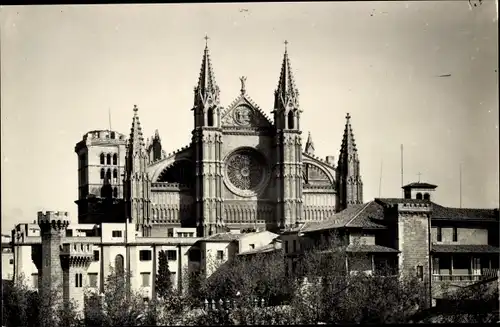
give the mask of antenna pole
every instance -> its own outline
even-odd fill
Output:
[[[403,166],[403,144],[401,144],[401,187],[403,187],[404,180],[403,178],[404,174],[402,173],[404,173]],[[403,196],[404,198],[404,192],[402,189]]]
[[[382,175],[383,161],[381,161],[380,171],[379,186],[379,199],[381,196],[381,191],[382,179]]]
[[[111,112],[109,107],[108,107],[109,125],[109,130],[112,131],[111,124]]]
[[[459,192],[460,201],[459,204],[460,202],[460,208],[462,208],[462,164],[460,164],[459,167],[459,179],[460,183],[459,190],[460,194]]]

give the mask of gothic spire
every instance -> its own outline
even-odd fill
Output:
[[[288,41],[285,41],[285,50],[281,70],[277,88],[275,92],[275,106],[276,108],[281,104],[284,108],[290,102],[296,106],[298,106],[298,95],[299,93],[296,87],[294,78],[292,73],[290,61],[287,49]]]
[[[211,63],[208,46],[208,36],[205,36],[205,40],[206,42],[202,61],[198,83],[198,84],[195,88],[195,101],[200,101],[203,103],[210,98],[213,102],[218,101],[219,89],[215,81],[215,78]]]
[[[305,152],[310,155],[314,155],[315,149],[311,134],[309,131],[307,141],[305,147]]]
[[[351,117],[349,113],[347,113],[346,118],[346,123],[342,142],[340,155],[339,159],[339,163],[341,161],[343,157],[348,158],[349,154],[358,156],[357,155],[357,150],[353,133],[352,127],[350,121]]]
[[[129,142],[129,150],[133,153],[139,152],[144,150],[145,146],[143,134],[138,114],[138,109],[136,104],[133,109],[134,113],[131,130]]]

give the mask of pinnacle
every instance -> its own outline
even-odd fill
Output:
[[[314,149],[314,144],[312,139],[311,132],[309,132],[308,135],[307,141],[305,147],[305,152],[310,155],[314,155],[315,147]]]
[[[134,153],[136,151],[139,149],[143,149],[145,147],[143,134],[142,131],[138,114],[138,108],[135,104],[133,109],[134,113],[132,124],[129,145]]]
[[[215,78],[210,59],[209,51],[208,47],[208,43],[207,43],[204,50],[204,53],[200,70],[200,73],[197,87],[195,87],[195,92],[199,92],[201,96],[205,98],[208,93],[216,93],[218,88],[215,81]],[[205,38],[208,40],[208,37]]]
[[[352,127],[350,121],[351,115],[350,117],[349,112],[346,116],[346,123],[343,136],[340,156],[339,160],[344,157],[347,158],[349,154],[353,154],[356,155],[357,151],[355,140]]]
[[[285,41],[285,51],[283,59],[282,66],[278,83],[278,86],[276,91],[276,95],[280,97],[283,102],[287,102],[286,101],[288,97],[295,97],[298,95],[298,91],[296,88],[295,81],[292,73],[291,66],[288,54],[287,46],[288,42]]]

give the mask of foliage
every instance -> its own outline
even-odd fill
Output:
[[[169,265],[166,251],[159,251],[159,267],[155,285],[156,293],[159,298],[166,299],[171,295],[173,287],[171,277],[171,273],[169,269]]]

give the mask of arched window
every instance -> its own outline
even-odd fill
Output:
[[[428,193],[424,193],[423,199],[426,200],[430,200],[430,194]]]
[[[111,132],[111,139],[115,139],[115,132]]]
[[[113,192],[113,197],[116,198],[118,197],[118,191],[117,187],[114,187]]]
[[[417,193],[416,195],[416,199],[417,199],[421,200],[422,198],[422,194],[421,193]]]
[[[111,177],[111,171],[109,168],[106,173],[107,180],[108,178],[110,181]]]
[[[288,129],[294,129],[294,115],[292,111],[289,111],[288,116]]]
[[[113,165],[117,165],[117,154],[114,154],[113,157]]]
[[[107,161],[107,164],[110,165],[111,163],[111,155],[109,154],[108,153],[106,157]]]
[[[214,115],[213,108],[209,108],[207,112],[207,126],[214,126]]]
[[[105,164],[105,156],[102,152],[100,155],[100,164],[103,164],[101,165]]]
[[[114,169],[113,172],[113,178],[118,178],[118,174],[117,169]]]
[[[105,171],[103,167],[100,172],[100,177],[102,181],[105,177]]]
[[[115,258],[115,270],[117,275],[120,276],[124,274],[124,259],[122,255],[118,254]]]
[[[75,274],[75,287],[79,287],[79,282],[78,284],[79,280],[79,274],[77,274],[79,273]]]

